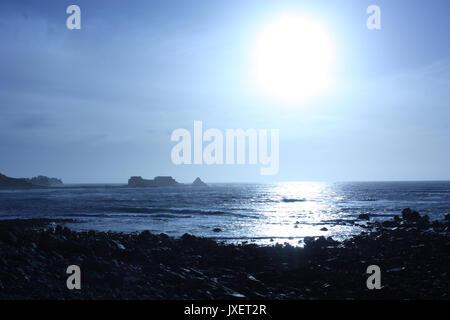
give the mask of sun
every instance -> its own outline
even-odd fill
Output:
[[[253,62],[253,76],[258,87],[265,93],[276,99],[286,101],[301,101],[318,95],[330,84],[333,61],[333,50],[330,38],[325,28],[317,21],[303,16],[293,15],[286,15],[274,21],[264,28],[255,43]]]

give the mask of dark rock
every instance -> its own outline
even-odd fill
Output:
[[[63,184],[62,180],[55,178],[48,178],[50,177],[39,175],[41,176],[34,177],[30,179],[27,179],[28,182],[32,184],[37,186],[48,187],[63,186]]]
[[[55,233],[57,234],[61,234],[63,233],[63,229],[61,225],[57,225],[55,229]]]
[[[327,231],[329,230],[325,227],[324,227],[319,230],[323,231]]]
[[[142,231],[138,236],[137,239],[141,242],[150,241],[152,238],[152,234],[147,230]]]
[[[363,220],[370,220],[370,218],[369,214],[360,214],[358,217],[358,219]]]
[[[413,221],[417,221],[420,219],[420,215],[417,211],[413,211],[409,208],[406,208],[402,210],[402,218],[407,221],[411,222]]]
[[[419,221],[417,222],[417,226],[422,229],[426,229],[430,227],[429,216],[427,215],[423,215],[425,216],[420,217]]]
[[[192,186],[196,186],[205,187],[208,185],[202,181],[199,177],[197,177],[192,184]]]
[[[213,232],[220,232],[223,230],[220,228],[215,228],[214,227]]]
[[[387,221],[383,221],[382,224],[383,227],[395,227],[397,225],[394,221],[386,220]]]
[[[170,176],[158,176],[153,179],[143,179],[142,177],[138,176],[132,176],[128,181],[128,186],[131,187],[160,187],[175,186],[182,185],[179,183],[174,179]]]
[[[197,239],[198,238],[190,234],[186,233],[181,236],[181,240],[185,241],[186,242],[195,242]]]
[[[18,243],[18,239],[16,235],[12,232],[10,231],[6,231],[0,230],[0,240],[11,245],[15,245]]]
[[[162,240],[166,240],[170,238],[169,237],[168,235],[164,233],[160,233],[159,236]]]
[[[328,245],[329,244],[328,239],[323,236],[321,236],[317,239],[316,239],[314,243],[319,246],[322,247],[324,247]]]

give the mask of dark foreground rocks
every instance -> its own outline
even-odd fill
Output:
[[[428,218],[407,215],[403,218],[397,217],[388,223],[368,222],[367,231],[344,242],[337,242],[330,238],[305,238],[305,248],[300,248],[284,245],[265,247],[254,245],[227,245],[189,235],[174,239],[164,234],[154,235],[147,231],[137,234],[127,234],[108,232],[76,232],[44,220],[20,220],[0,221],[0,299],[450,299],[450,251],[449,220],[430,222]],[[82,273],[81,290],[68,290],[66,286],[67,275],[66,270],[69,265],[79,265]],[[382,290],[367,290],[366,281],[369,276],[366,272],[369,265],[378,265],[381,269]]]

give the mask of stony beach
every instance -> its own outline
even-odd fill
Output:
[[[180,238],[172,238],[164,234],[155,235],[147,231],[130,234],[98,231],[78,232],[69,229],[63,224],[74,221],[37,219],[0,221],[0,299],[166,299],[170,300],[201,299],[379,299],[450,299],[450,214],[442,221],[432,221],[412,210],[406,209],[392,220],[381,222],[371,221],[371,216],[361,215],[357,221],[364,221],[366,231],[341,243],[325,237],[304,238],[304,248],[287,245],[259,246],[253,244],[231,245],[186,234]],[[67,275],[66,270],[69,265],[78,265],[81,269],[82,290],[68,290],[66,286]],[[369,275],[365,272],[369,265],[378,265],[381,270],[381,290],[369,290],[365,284]]]

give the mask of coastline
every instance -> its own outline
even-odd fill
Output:
[[[368,222],[367,231],[341,242],[322,237],[305,239],[305,248],[286,245],[260,246],[253,244],[231,245],[186,234],[180,238],[172,238],[164,234],[155,235],[147,231],[131,234],[97,231],[77,232],[61,226],[69,220],[33,219],[0,221],[0,299],[150,299],[154,300],[219,299],[389,299],[450,299],[450,285],[448,267],[450,263],[450,220],[432,221],[403,214],[385,222]],[[82,290],[68,290],[66,286],[66,268],[74,264],[80,266],[82,274]],[[366,270],[369,265],[378,265],[381,269],[382,290],[368,290],[366,286],[367,275]]]

